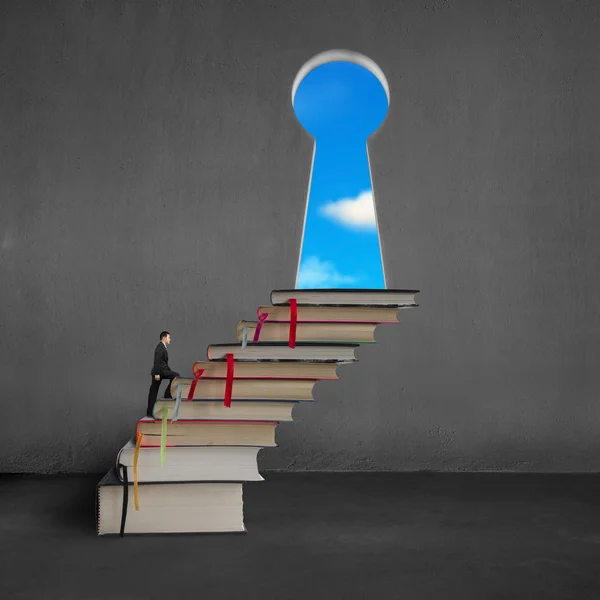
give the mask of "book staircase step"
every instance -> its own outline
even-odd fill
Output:
[[[321,342],[344,343],[375,343],[374,332],[378,324],[374,323],[334,323],[298,323],[296,327],[296,338],[298,342],[316,343]],[[261,342],[286,342],[289,337],[289,323],[271,322],[267,320],[261,325],[260,336]],[[251,321],[239,321],[236,330],[237,340],[243,341],[244,329],[251,340],[260,323]]]
[[[360,345],[348,343],[325,344],[298,342],[295,348],[290,348],[286,342],[272,342],[268,343],[259,342],[255,343],[248,343],[245,348],[242,344],[213,344],[208,346],[207,353],[209,360],[225,360],[228,353],[232,354],[235,361],[287,361],[331,362],[344,363],[356,361],[354,350]]]
[[[400,309],[416,307],[417,290],[306,289],[302,290],[275,290],[271,292],[271,306],[259,306],[256,321],[239,321],[235,334],[240,343],[210,344],[207,350],[207,360],[194,362],[192,370],[195,378],[178,377],[171,384],[171,395],[180,399],[158,399],[154,407],[155,418],[144,417],[137,422],[135,439],[128,441],[118,454],[116,464],[99,483],[97,489],[98,535],[156,533],[211,533],[244,532],[242,486],[245,481],[261,481],[257,460],[259,449],[276,446],[275,431],[279,423],[292,421],[292,412],[297,402],[313,402],[313,387],[318,380],[338,380],[337,369],[340,365],[357,362],[354,351],[362,343],[373,343],[376,325],[386,323],[398,323],[397,314]]]
[[[140,449],[137,465],[138,482],[191,481],[263,481],[257,467],[257,455],[261,448],[249,446],[180,446],[171,448],[165,457],[165,462],[161,466],[160,448],[150,447]],[[132,439],[119,451],[116,462],[117,470],[120,464],[133,470],[135,454],[135,441]]]
[[[114,466],[97,486],[96,506],[98,519],[98,535],[121,534],[124,528],[128,534],[169,533],[209,533],[244,532],[242,482],[220,483],[185,483],[181,482],[155,483],[141,483],[143,499],[143,510],[136,510],[132,485],[119,481]]]
[[[222,399],[218,401],[199,400],[183,401],[179,408],[178,419],[182,421],[189,420],[237,420],[291,422],[293,409],[297,401],[284,400],[274,401],[264,401],[256,399],[242,400],[233,400],[230,407],[225,407]],[[167,419],[173,419],[176,404],[175,400],[167,399],[158,399],[155,405],[153,414],[157,419],[162,417],[163,409],[167,408]]]
[[[317,383],[317,379],[234,379],[232,389],[232,399],[237,400],[241,399],[284,400],[313,401],[313,387]],[[227,381],[223,378],[208,378],[203,376],[197,381],[193,395],[193,399],[218,399],[223,400]],[[182,387],[182,397],[187,398],[194,380],[190,378],[175,378],[171,384],[171,395],[175,397],[180,383]]]
[[[295,299],[298,305],[346,306],[381,307],[417,307],[416,296],[419,292],[418,290],[395,290],[389,289],[383,290],[361,289],[289,289],[287,290],[275,290],[271,292],[271,303],[275,306],[289,304],[291,299]]]
[[[240,362],[235,365],[235,380],[248,379],[304,379],[327,380],[338,380],[337,371],[338,363],[318,363],[307,361],[287,361],[283,362]],[[226,378],[228,368],[224,362],[216,361],[196,361],[191,369],[194,373],[200,370],[204,370],[203,377]],[[171,393],[174,397],[176,393],[176,386],[171,386]]]
[[[319,322],[358,323],[398,323],[397,313],[402,307],[383,308],[379,307],[345,306],[299,306],[297,310],[297,323],[308,322],[315,323]],[[257,311],[257,315],[268,315],[267,322],[289,322],[290,314],[289,306],[284,305],[278,306],[271,306],[261,305]]]
[[[221,445],[273,447],[277,445],[275,441],[275,429],[279,422],[274,421],[255,421],[241,420],[237,421],[229,420],[225,421],[211,420],[184,420],[169,422],[166,446],[211,445]],[[136,435],[142,434],[141,447],[160,446],[162,422],[146,417],[138,421]]]

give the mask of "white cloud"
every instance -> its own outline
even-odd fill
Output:
[[[345,284],[352,284],[358,281],[356,277],[339,273],[336,269],[334,264],[326,261],[321,261],[317,256],[312,256],[305,259],[302,263],[300,268],[297,287],[300,288],[335,288]]]
[[[335,221],[342,225],[353,229],[370,230],[376,230],[376,221],[374,204],[372,191],[362,191],[356,198],[343,198],[336,201],[330,202],[323,206],[320,211],[322,215]]]

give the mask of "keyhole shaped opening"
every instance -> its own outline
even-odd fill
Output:
[[[323,52],[307,62],[298,73],[292,89],[292,104],[299,122],[315,141],[296,282],[296,289],[331,288],[380,289],[386,287],[385,274],[376,213],[367,143],[369,138],[381,125],[388,111],[389,89],[385,76],[376,64],[364,55],[344,50]]]

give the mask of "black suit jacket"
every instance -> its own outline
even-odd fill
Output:
[[[168,362],[168,353],[165,345],[160,341],[155,350],[154,355],[154,362],[153,367],[151,373],[152,376],[158,375],[162,375],[166,371],[171,371]]]

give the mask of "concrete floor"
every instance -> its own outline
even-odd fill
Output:
[[[205,598],[216,599],[309,599],[400,598],[408,600],[433,599],[600,599],[600,475],[457,474],[341,474],[267,473],[265,482],[246,485],[244,493],[247,535],[96,537],[93,494],[100,475],[45,477],[0,475],[0,597],[4,600],[47,599],[74,600],[132,600]]]

